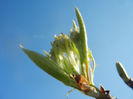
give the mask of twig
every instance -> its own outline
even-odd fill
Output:
[[[117,70],[120,76],[127,85],[133,89],[133,79],[129,76],[128,75],[126,72],[126,71],[120,62],[116,62],[116,64]]]

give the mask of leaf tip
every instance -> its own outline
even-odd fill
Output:
[[[45,50],[43,50],[44,54],[49,57],[50,57],[50,53],[49,55]]]
[[[73,19],[73,27],[74,29],[77,28],[75,21]]]
[[[24,48],[22,44],[19,44],[19,46],[22,50]]]

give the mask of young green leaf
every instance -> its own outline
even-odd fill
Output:
[[[78,87],[76,86],[74,81],[70,78],[68,74],[67,75],[61,67],[60,69],[60,66],[55,62],[53,60],[46,56],[42,56],[44,55],[38,53],[34,51],[29,50],[21,47],[22,49],[31,60],[39,67],[47,73],[52,76],[58,80],[62,82],[66,85],[76,88]]]
[[[70,32],[70,35],[69,35],[71,39],[75,44],[79,51],[81,64],[81,74],[89,80],[89,73],[88,69],[89,71],[88,60],[88,51],[87,36],[86,30],[83,19],[78,9],[79,8],[75,8],[76,15],[79,27],[79,28],[77,27],[74,21],[73,22],[73,28]]]

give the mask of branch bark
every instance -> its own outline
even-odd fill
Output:
[[[132,78],[128,78],[130,79],[126,82],[125,83],[130,87],[133,89],[133,79]]]
[[[102,96],[101,96],[95,99],[115,99],[115,97],[114,97],[109,94],[108,95]]]

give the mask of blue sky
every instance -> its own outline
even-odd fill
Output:
[[[66,99],[66,94],[71,88],[64,85],[41,70],[25,55],[19,47],[19,43],[23,44],[24,47],[31,49],[38,52],[43,53],[43,50],[49,51],[51,47],[50,42],[54,40],[54,35],[57,35],[61,32],[68,34],[72,26],[72,19],[76,20],[76,18],[74,10],[74,6],[78,7],[84,19],[86,26],[88,38],[88,46],[92,51],[94,57],[97,64],[97,67],[95,73],[94,81],[97,86],[101,83],[105,88],[111,90],[111,94],[119,99],[132,99],[133,95],[133,91],[128,87],[124,83],[120,78],[116,70],[115,64],[118,59],[123,64],[129,75],[133,77],[133,28],[133,0],[1,0],[0,3],[0,60],[0,99]],[[73,91],[69,96],[69,99],[94,99],[84,95],[77,91]]]

